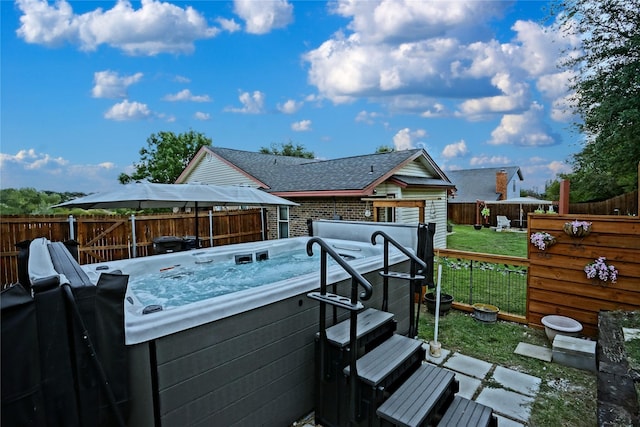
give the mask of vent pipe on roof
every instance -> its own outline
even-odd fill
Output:
[[[373,174],[374,170],[374,169],[373,165],[371,165],[369,174]]]

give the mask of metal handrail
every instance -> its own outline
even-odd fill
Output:
[[[389,243],[393,244],[396,248],[410,259],[410,274],[409,313],[410,324],[407,336],[412,338],[417,336],[418,325],[419,307],[417,313],[414,304],[414,297],[416,289],[416,285],[425,278],[417,275],[424,273],[422,272],[428,268],[426,262],[421,259],[383,231],[378,230],[373,233],[371,237],[371,241],[372,245],[376,245],[376,238],[381,235],[384,240],[383,294],[382,311],[388,311],[388,297],[389,249]],[[418,270],[418,264],[422,268]]]
[[[350,344],[349,357],[350,372],[353,378],[350,382],[350,412],[351,422],[356,423],[361,417],[361,409],[358,404],[357,393],[357,349],[357,313],[363,307],[358,299],[367,300],[372,296],[373,286],[324,241],[318,237],[312,237],[307,242],[306,249],[309,256],[313,256],[313,245],[318,244],[321,248],[321,272],[320,291],[319,295],[313,292],[307,295],[312,298],[320,301],[319,350],[319,365],[320,379],[324,379],[326,373],[325,360],[327,356],[326,351],[326,304],[331,304],[334,308],[334,323],[335,321],[335,307],[347,308],[350,313]],[[351,276],[351,293],[349,303],[340,301],[340,296],[332,295],[334,299],[327,298],[327,253]],[[317,393],[318,398],[317,405],[324,405],[323,388],[319,383]],[[358,294],[358,284],[365,289],[362,293]]]
[[[312,247],[315,242],[321,247],[321,294],[326,294],[326,255],[329,254],[352,278],[351,302],[355,304],[358,300],[357,287],[358,284],[364,288],[364,292],[359,295],[360,299],[367,300],[371,298],[373,292],[373,288],[371,284],[321,238],[317,237],[312,237],[307,241],[306,250],[308,255],[312,257],[313,253]]]

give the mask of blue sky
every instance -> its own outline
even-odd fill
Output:
[[[570,128],[575,119],[568,110],[570,72],[556,67],[566,51],[580,45],[552,28],[547,16],[548,2],[371,0],[304,1],[268,0],[204,1],[63,1],[18,0],[1,2],[1,104],[0,163],[2,188],[35,188],[39,190],[95,192],[118,187],[117,175],[131,172],[149,135],[162,131],[181,133],[193,130],[213,139],[213,145],[250,151],[292,141],[324,159],[371,154],[382,144],[399,150],[423,147],[446,173],[447,170],[520,165],[524,176],[523,188],[543,190],[545,182],[570,169],[565,160],[581,149],[581,137]]]

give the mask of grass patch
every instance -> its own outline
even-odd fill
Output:
[[[483,228],[479,230],[475,230],[473,226],[465,225],[453,225],[453,233],[447,236],[447,247],[451,249],[499,255],[506,255],[520,257],[527,257],[527,233],[515,232],[497,232],[493,229],[489,228]]]
[[[538,377],[542,380],[540,390],[532,408],[529,426],[560,426],[577,427],[597,425],[597,405],[596,401],[597,379],[593,373],[514,354],[515,349],[520,341],[531,344],[549,346],[544,330],[533,329],[521,324],[499,321],[493,324],[478,322],[469,314],[454,310],[448,314],[440,318],[438,340],[447,351],[456,352]],[[419,336],[426,341],[433,340],[435,317],[423,310],[419,327]]]

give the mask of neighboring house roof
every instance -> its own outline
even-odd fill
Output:
[[[206,155],[205,150],[221,159],[244,174],[251,177],[257,184],[270,192],[280,195],[294,196],[335,195],[362,195],[371,194],[373,188],[389,178],[407,164],[415,160],[420,160],[431,175],[428,179],[420,177],[408,177],[422,179],[421,183],[407,182],[408,185],[453,186],[445,174],[422,149],[407,150],[350,157],[328,160],[308,159],[260,153],[217,147],[203,147],[186,168],[178,180],[179,183],[188,176],[189,170],[194,168]]]
[[[496,191],[496,174],[502,170],[506,171],[507,175],[507,182],[511,182],[516,176],[521,182],[523,179],[522,172],[518,166],[510,166],[506,167],[487,168],[447,171],[447,174],[456,188],[455,197],[449,202],[458,203],[470,203],[479,200],[483,200],[492,201],[500,199],[501,194]]]

